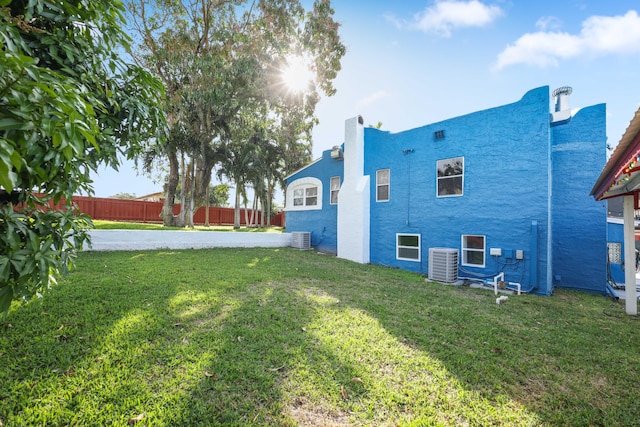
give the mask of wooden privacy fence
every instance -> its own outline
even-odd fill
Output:
[[[163,206],[163,202],[118,199],[81,196],[73,196],[72,200],[78,207],[81,212],[88,215],[93,219],[104,220],[136,222],[162,222],[160,215]],[[209,207],[209,223],[216,225],[234,225],[234,208]],[[194,215],[194,224],[205,224],[206,218],[206,207],[201,207]],[[272,218],[271,225],[278,226],[283,226],[284,220],[282,211]],[[241,225],[246,225],[245,216],[245,209],[241,209],[240,216]],[[180,204],[174,204],[173,213],[177,215],[180,210]],[[257,218],[254,223],[260,224],[261,212],[257,211]],[[250,218],[252,210],[246,210]]]

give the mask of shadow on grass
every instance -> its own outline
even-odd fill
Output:
[[[209,369],[216,380],[202,379],[192,399],[203,403],[202,392],[209,388],[212,402],[221,406],[212,412],[205,407],[192,411],[189,420],[205,423],[212,420],[223,425],[315,425],[319,426],[365,424],[370,425],[391,425],[411,423],[418,425],[448,425],[496,423],[518,425],[535,425],[540,419],[507,395],[491,401],[461,381],[427,347],[410,343],[404,323],[418,320],[406,297],[408,287],[418,284],[415,275],[402,275],[398,281],[398,271],[351,265],[341,260],[329,260],[334,269],[319,270],[309,255],[290,252],[288,262],[266,258],[250,265],[273,279],[251,284],[238,298],[243,301],[225,321],[226,344],[219,350],[222,357],[212,358]],[[411,278],[412,284],[407,284],[401,277]],[[440,337],[436,338],[446,344],[447,337]]]
[[[126,425],[135,424],[159,426],[232,425],[285,425],[293,423],[283,412],[282,383],[295,361],[305,357],[305,348],[320,346],[303,328],[310,322],[311,311],[293,289],[270,280],[290,268],[286,263],[270,263],[270,251],[221,250],[212,258],[201,256],[212,254],[206,251],[162,252],[158,251],[111,254],[90,253],[82,255],[78,269],[42,299],[12,312],[0,335],[0,355],[11,362],[0,373],[0,422],[4,425]],[[331,419],[334,415],[329,411],[315,418]],[[336,365],[326,354],[329,365]]]
[[[429,284],[414,274],[375,266],[362,266],[316,253],[279,249],[221,249],[177,252],[82,253],[78,270],[43,299],[13,312],[0,334],[0,357],[8,362],[0,372],[0,420],[7,425],[143,425],[166,426],[221,425],[541,425],[632,425],[639,415],[637,408],[622,412],[633,393],[631,383],[628,396],[611,382],[627,381],[606,365],[606,359],[630,366],[638,361],[638,353],[616,345],[619,335],[609,326],[619,318],[594,323],[592,317],[601,306],[581,310],[577,316],[561,311],[566,300],[535,297],[512,298],[506,306],[496,306],[492,294]],[[593,337],[609,354],[596,354]]]
[[[379,356],[379,360],[387,360],[402,373],[390,375],[386,378],[401,377],[403,383],[394,389],[406,398],[395,401],[414,408],[422,408],[422,414],[400,414],[393,418],[430,425],[434,423],[484,425],[637,425],[640,412],[634,404],[633,378],[637,378],[635,365],[640,362],[639,345],[634,332],[637,322],[621,314],[620,307],[601,297],[575,292],[560,291],[552,298],[529,296],[511,297],[508,304],[496,306],[494,293],[429,283],[409,274],[402,281],[403,272],[371,266],[354,267],[353,271],[362,267],[360,281],[366,283],[364,292],[347,287],[332,287],[332,294],[353,310],[362,314],[369,324],[362,332],[380,327],[382,334],[367,344],[379,346],[385,342],[407,355],[405,360],[395,350]],[[432,416],[430,409],[446,410],[447,415]],[[428,402],[420,402],[420,390],[429,395]],[[433,387],[432,378],[436,378],[444,388]]]

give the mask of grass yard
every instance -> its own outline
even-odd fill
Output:
[[[192,228],[184,227],[167,227],[160,223],[143,223],[116,221],[97,220],[92,220],[95,228],[101,230],[115,229],[120,230],[186,230],[235,232],[271,232],[282,233],[284,228],[275,226],[267,227],[249,227],[243,226],[238,229],[234,229],[232,225],[212,225],[208,227],[203,225],[197,225]]]
[[[0,426],[333,426],[362,425],[385,426],[640,426],[640,360],[639,321],[625,314],[623,306],[600,296],[558,290],[553,297],[519,296],[497,306],[492,292],[425,282],[421,276],[396,269],[356,264],[326,255],[286,248],[81,253],[75,270],[41,299],[12,309],[0,327]]]

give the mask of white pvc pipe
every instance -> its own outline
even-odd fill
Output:
[[[625,299],[626,313],[629,315],[637,315],[638,311],[637,308],[636,273],[635,264],[636,260],[635,251],[634,209],[634,195],[624,195],[623,205],[624,235],[624,252],[625,274]]]
[[[494,294],[497,295],[498,293],[498,278],[500,278],[500,281],[504,281],[504,272],[500,272],[497,276],[494,276],[492,284],[493,284],[494,290]]]
[[[492,284],[494,288],[494,294],[497,295],[498,293],[498,285],[499,281],[504,281],[504,272],[502,272],[495,276],[494,276]],[[508,281],[507,286],[515,286],[517,290],[517,295],[521,295],[521,284],[516,282],[509,282]]]

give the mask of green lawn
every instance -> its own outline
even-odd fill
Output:
[[[224,249],[173,251],[81,253],[75,270],[41,299],[11,310],[0,329],[0,426],[236,426],[340,426],[344,425],[403,426],[511,426],[640,426],[640,360],[639,321],[624,314],[624,306],[600,296],[558,290],[553,297],[511,296],[506,304],[497,305],[492,292],[426,282],[422,276],[395,269],[356,264],[324,254],[288,249]]]

